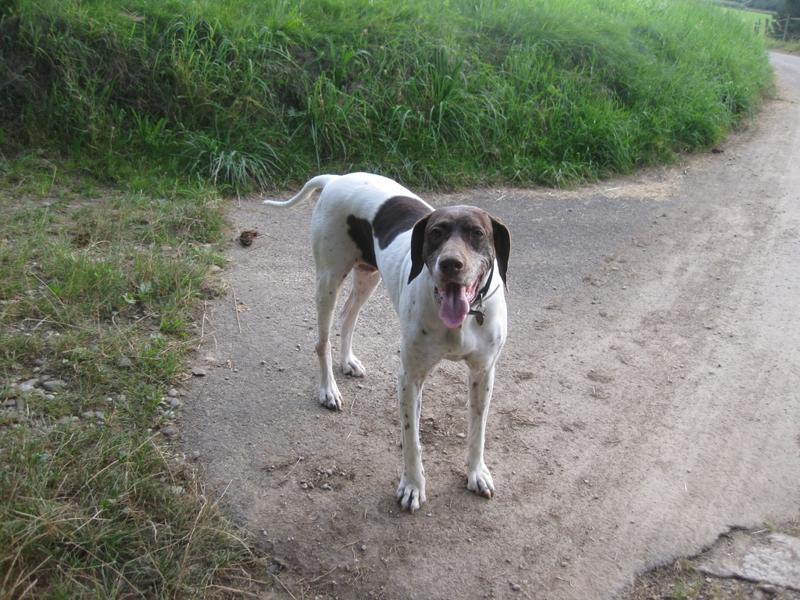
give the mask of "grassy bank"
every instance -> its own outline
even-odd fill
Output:
[[[242,574],[258,572],[246,538],[223,518],[211,498],[205,497],[191,466],[164,444],[181,398],[166,393],[185,378],[184,357],[199,341],[192,323],[198,301],[214,293],[216,283],[205,275],[210,266],[222,262],[214,249],[222,230],[221,203],[214,192],[204,187],[162,189],[159,195],[110,188],[71,165],[29,153],[13,161],[0,158],[0,384],[0,598],[227,597],[231,588],[247,589],[251,584]],[[153,190],[165,182],[150,181]]]
[[[11,0],[1,8],[0,34],[5,51],[0,59],[0,119],[4,144],[46,145],[87,162],[93,171],[118,180],[155,165],[165,173],[189,173],[224,187],[275,186],[306,179],[311,172],[362,169],[381,172],[413,185],[447,185],[494,181],[559,184],[589,179],[672,158],[673,153],[711,146],[754,107],[770,78],[762,41],[742,20],[715,6],[693,1],[584,0],[481,2],[468,1],[306,0],[302,2],[227,0],[211,3],[186,0],[155,1]]]

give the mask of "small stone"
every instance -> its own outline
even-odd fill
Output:
[[[466,438],[466,434],[462,432],[458,432],[457,434],[456,432],[456,437],[463,439]]]
[[[103,412],[98,410],[99,411],[95,411],[95,417],[99,420],[103,421],[105,420],[105,416]]]
[[[176,398],[171,398],[169,402],[170,407],[173,408],[177,408],[181,407],[182,403],[180,399]]]
[[[510,582],[510,589],[515,592],[519,592],[521,590],[521,586],[520,585],[516,583]]]
[[[81,417],[87,419],[94,419],[95,417],[95,412],[93,411],[86,411],[82,413],[81,412]]]
[[[167,395],[172,398],[178,397],[179,393],[177,389],[173,388],[172,388],[168,390]]]
[[[194,367],[191,372],[193,376],[199,377],[203,377],[207,375],[207,371],[204,369],[200,367]]]
[[[67,383],[62,380],[58,379],[50,380],[43,382],[42,386],[46,391],[51,392],[56,392],[61,390],[66,387],[67,387]]]
[[[117,361],[117,366],[120,368],[131,368],[133,365],[133,361],[129,358],[125,356],[121,356]]]
[[[18,384],[18,389],[23,392],[29,392],[33,390],[39,382],[38,379],[31,379],[26,381],[25,381]]]
[[[211,265],[209,268],[209,272],[212,273],[218,273],[222,271],[222,268],[217,265]]]
[[[190,457],[192,461],[195,461],[199,459],[201,455],[199,451],[196,450],[191,452]]]
[[[161,433],[166,437],[170,438],[176,436],[178,432],[177,428],[173,425],[168,425],[161,428]]]
[[[332,489],[332,488],[329,483],[325,483],[320,486],[322,490],[331,491]]]
[[[359,547],[359,549],[361,552],[365,552],[367,550],[367,546],[365,544],[361,544]]]

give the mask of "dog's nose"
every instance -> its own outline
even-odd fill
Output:
[[[448,257],[440,260],[439,267],[442,273],[447,276],[452,276],[456,275],[462,271],[464,267],[464,263],[459,259],[455,257]]]

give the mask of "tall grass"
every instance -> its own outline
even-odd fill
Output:
[[[442,185],[481,181],[558,184],[592,178],[664,160],[679,152],[710,146],[753,109],[770,77],[762,40],[741,20],[714,6],[692,0],[454,0],[447,2],[372,0],[158,1],[12,0],[1,9],[0,34],[5,51],[0,58],[0,115],[5,143],[46,143],[93,161],[92,167],[117,178],[133,172],[143,159],[173,173],[188,172],[224,187],[271,186],[306,178],[311,171],[365,169],[378,171],[412,184]]]

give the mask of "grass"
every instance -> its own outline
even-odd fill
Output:
[[[209,266],[223,261],[215,250],[223,229],[220,197],[210,188],[174,186],[168,196],[109,187],[66,162],[49,160],[38,153],[0,162],[0,317],[0,598],[228,597],[232,589],[247,589],[259,564],[247,536],[228,523],[203,491],[191,467],[163,442],[158,432],[174,417],[164,398],[168,387],[181,384],[186,354],[198,344],[193,311],[215,288],[206,275]],[[39,387],[26,391],[12,384],[36,378],[59,379],[64,387],[49,395]],[[151,179],[153,190],[166,182]]]
[[[765,11],[749,10],[745,8],[723,7],[723,10],[730,11],[735,15],[740,18],[748,24],[756,34],[760,34],[765,36],[769,36],[772,29],[774,18],[774,13]]]
[[[49,147],[91,164],[93,173],[122,182],[145,166],[173,174],[189,173],[226,191],[292,185],[318,171],[374,170],[412,185],[447,186],[494,182],[568,184],[671,159],[677,153],[710,147],[753,110],[771,79],[762,38],[736,15],[710,4],[686,0],[545,1],[541,0],[476,1],[305,0],[301,2],[228,0],[211,3],[194,0],[96,0],[9,0],[0,11],[0,32],[5,50],[0,59],[0,133],[0,144]]]
[[[785,41],[770,39],[769,44],[770,48],[782,52],[791,54],[800,55],[800,40],[790,41]]]

